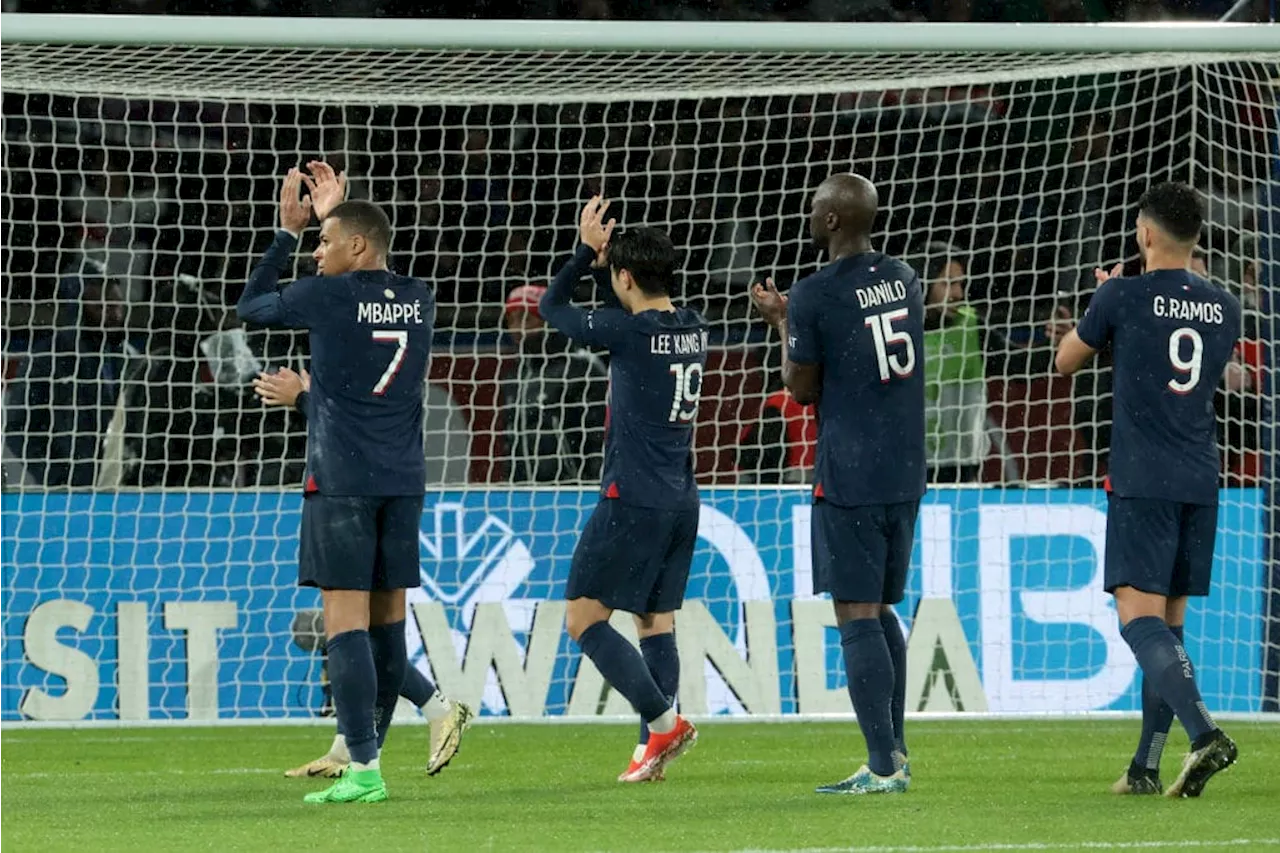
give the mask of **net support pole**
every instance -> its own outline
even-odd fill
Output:
[[[1259,569],[1265,597],[1263,635],[1263,711],[1280,711],[1280,503],[1277,499],[1276,479],[1280,474],[1280,455],[1277,451],[1276,372],[1280,362],[1276,349],[1278,325],[1275,312],[1280,309],[1280,124],[1278,124],[1272,142],[1272,160],[1269,178],[1260,189],[1258,201],[1260,282],[1262,325],[1260,336],[1265,342],[1266,351],[1260,425],[1266,477],[1266,510],[1268,517],[1262,521],[1265,537],[1264,565]],[[1276,110],[1276,120],[1280,123],[1280,109]]]

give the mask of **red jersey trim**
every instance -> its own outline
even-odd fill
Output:
[[[815,485],[813,492],[814,498],[825,498],[822,484],[820,482]]]
[[[605,492],[605,498],[610,499],[617,499],[620,497],[620,493],[616,481],[608,486]]]
[[[304,486],[304,491],[308,493],[319,491],[318,485],[314,476],[315,475],[309,475]]]

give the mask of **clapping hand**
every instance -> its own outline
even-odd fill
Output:
[[[301,393],[310,389],[310,375],[304,368],[299,374],[286,367],[282,367],[274,374],[262,373],[253,382],[254,391],[262,400],[265,405],[279,405],[293,407]]]
[[[1121,276],[1123,272],[1123,263],[1118,263],[1108,272],[1100,268],[1095,268],[1094,273],[1095,281],[1098,286],[1105,284],[1108,280]]]
[[[304,231],[310,222],[312,211],[312,197],[300,195],[304,177],[299,169],[291,168],[286,175],[282,186],[280,204],[280,227],[284,230],[296,235]]]
[[[306,165],[310,175],[303,173],[302,178],[308,188],[313,208],[318,219],[323,220],[331,213],[334,208],[346,199],[347,180],[344,172],[336,172],[331,165],[322,161],[311,161]]]
[[[785,319],[787,310],[788,298],[777,290],[772,278],[767,278],[764,284],[757,283],[752,285],[750,291],[751,300],[765,321],[775,328]]]
[[[616,224],[616,219],[610,219],[605,224],[604,217],[610,202],[597,195],[592,197],[584,207],[580,215],[580,239],[583,244],[592,248],[597,254],[596,266],[602,266],[605,261],[608,244]]]

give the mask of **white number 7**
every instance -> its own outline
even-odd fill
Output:
[[[386,389],[397,374],[402,364],[407,347],[408,331],[374,331],[371,338],[377,343],[394,343],[398,346],[387,367],[373,389],[373,394],[380,396],[384,394]]]

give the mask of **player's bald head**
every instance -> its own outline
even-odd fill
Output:
[[[830,176],[820,184],[813,198],[811,218],[811,234],[815,243],[822,248],[828,248],[833,240],[839,238],[850,240],[866,239],[869,235],[878,210],[878,195],[875,185],[864,176],[853,173],[843,173]]]

